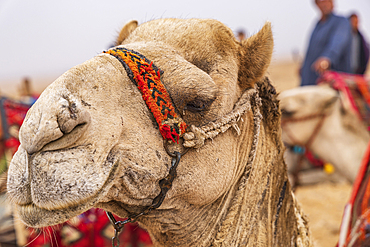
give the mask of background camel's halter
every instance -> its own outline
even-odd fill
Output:
[[[172,158],[171,165],[168,176],[158,182],[162,192],[153,200],[152,205],[146,207],[141,213],[134,215],[130,215],[125,221],[116,221],[112,213],[107,212],[107,215],[115,229],[115,235],[112,240],[113,247],[119,247],[119,242],[118,235],[126,223],[134,222],[141,216],[146,214],[160,206],[165,198],[167,191],[172,188],[172,183],[176,176],[176,169],[180,161],[181,156],[185,154],[190,148],[199,148],[203,146],[206,139],[211,139],[233,127],[239,136],[240,130],[237,123],[245,112],[252,110],[255,122],[255,135],[248,163],[253,162],[255,155],[255,151],[258,141],[260,122],[262,118],[259,108],[262,104],[258,92],[258,88],[246,90],[235,105],[233,110],[224,116],[201,127],[197,127],[193,125],[189,126],[185,123],[177,113],[169,94],[160,80],[161,72],[154,64],[145,57],[137,52],[121,47],[116,47],[104,52],[113,56],[119,60],[125,69],[130,79],[138,88],[142,92],[142,97],[158,123],[160,132],[164,140],[164,147],[166,151]],[[168,147],[168,143],[172,141],[178,143],[180,137],[183,137],[183,147],[188,148],[182,153],[169,151]]]
[[[369,143],[364,155],[356,178],[352,188],[352,192],[350,198],[345,207],[341,225],[338,245],[339,247],[348,246],[367,246],[370,241],[369,229],[370,221],[370,143]],[[356,74],[349,74],[340,72],[330,71],[324,74],[320,79],[318,83],[321,84],[328,84],[334,89],[340,92],[345,96],[356,115],[361,119],[370,131],[370,81],[362,75]]]
[[[297,118],[292,117],[287,119],[281,120],[281,126],[290,140],[295,144],[291,146],[285,143],[286,147],[293,150],[293,152],[300,154],[297,164],[292,172],[293,180],[292,185],[293,189],[300,185],[299,177],[298,175],[302,168],[303,164],[303,160],[305,157],[315,166],[320,166],[324,165],[322,161],[315,158],[310,148],[317,135],[321,128],[328,114],[323,112],[319,112],[321,113],[313,114]],[[309,121],[315,119],[319,119],[313,130],[306,143],[302,143],[295,138],[293,133],[287,127],[288,123],[293,123]],[[297,147],[301,148],[298,152]]]

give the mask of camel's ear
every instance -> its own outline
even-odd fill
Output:
[[[256,34],[247,39],[242,41],[239,54],[240,55],[239,59],[240,63],[239,74],[239,83],[242,89],[253,87],[255,82],[259,80],[265,73],[270,63],[273,50],[273,43],[274,45],[273,37],[271,29],[271,22],[266,22],[262,29]]]
[[[136,29],[138,25],[138,21],[134,20],[132,20],[125,24],[123,28],[122,28],[116,41],[116,45],[120,45],[129,35],[130,34]]]

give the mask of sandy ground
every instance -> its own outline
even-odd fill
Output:
[[[349,198],[351,191],[351,185],[347,183],[332,183],[328,182],[319,184],[301,187],[296,190],[295,194],[309,220],[311,233],[316,247],[333,247],[337,244],[339,237],[339,231],[343,212],[345,204]]]
[[[300,187],[296,190],[295,194],[310,222],[310,228],[314,242],[316,247],[333,247],[336,245],[339,238],[339,232],[343,210],[351,192],[351,185],[345,182],[326,182],[312,185]],[[299,85],[299,81],[300,79],[298,75],[299,66],[297,63],[287,62],[280,62],[278,63],[272,63],[268,71],[271,79],[278,92],[296,87]]]
[[[270,66],[268,70],[268,74],[273,84],[276,88],[278,92],[279,92],[299,86],[300,78],[298,73],[299,69],[299,64],[297,63],[285,61],[273,61]]]

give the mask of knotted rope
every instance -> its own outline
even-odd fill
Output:
[[[241,117],[246,111],[250,111],[252,108],[251,101],[259,99],[258,95],[258,91],[255,89],[246,90],[239,100],[235,105],[233,110],[229,113],[221,118],[200,127],[197,127],[193,125],[189,126],[188,131],[183,135],[184,141],[183,145],[188,148],[199,148],[204,145],[205,139],[212,139],[218,135],[218,134],[223,133],[232,127],[236,130],[237,134],[240,135],[240,130],[237,124],[242,119]],[[261,119],[262,116],[259,111],[254,111],[258,114],[254,117]],[[259,108],[261,103],[255,105]]]

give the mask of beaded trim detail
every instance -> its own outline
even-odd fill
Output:
[[[169,94],[160,79],[161,75],[163,72],[144,56],[134,51],[121,47],[117,47],[104,52],[102,53],[110,54],[119,60],[125,69],[129,78],[138,88],[142,92],[142,97],[149,109],[152,113],[159,127],[159,131],[164,139],[171,140],[178,143],[179,138],[186,132],[187,125],[183,120],[176,112]]]

